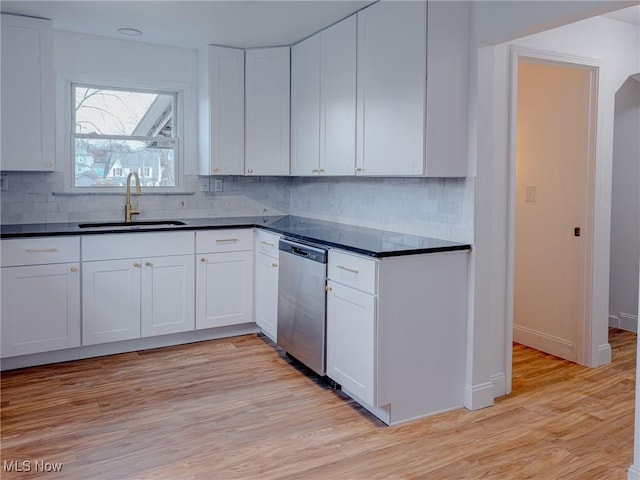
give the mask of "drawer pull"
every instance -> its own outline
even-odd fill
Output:
[[[279,267],[278,266],[278,264],[276,263],[272,263],[272,267],[275,268]]]
[[[134,262],[133,265],[133,267],[138,268],[140,267],[140,264],[138,262]]]
[[[29,253],[54,253],[60,251],[56,248],[46,248],[44,249],[26,249],[26,252]]]
[[[238,242],[238,238],[231,238],[227,239],[216,239],[216,243],[233,243]]]
[[[150,261],[146,261],[145,264],[145,266],[150,267],[154,266],[153,265]]]
[[[353,269],[340,265],[338,265],[337,268],[338,268],[345,271],[356,274],[360,273],[359,272],[359,270],[355,269]]]
[[[207,261],[207,259],[203,257],[201,257],[200,260],[201,263],[206,263]]]
[[[70,270],[72,273],[76,273],[78,270],[78,268],[76,267],[71,267]]]
[[[261,244],[271,247],[272,247],[276,246],[272,243],[264,241],[261,241]]]

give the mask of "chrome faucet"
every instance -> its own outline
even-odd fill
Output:
[[[140,196],[141,192],[140,181],[138,173],[134,171],[129,173],[127,177],[126,193],[125,214],[125,223],[130,223],[132,215],[140,213],[139,208],[139,203],[137,203],[135,208],[132,207],[131,200],[131,179],[132,175],[135,179],[136,185],[136,194]]]

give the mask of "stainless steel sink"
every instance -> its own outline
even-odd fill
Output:
[[[125,222],[106,222],[84,223],[78,225],[79,228],[94,229],[137,229],[167,227],[186,225],[184,222],[175,220],[158,220],[156,221],[147,221]]]

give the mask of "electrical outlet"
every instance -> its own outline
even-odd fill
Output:
[[[210,189],[210,178],[208,177],[200,177],[199,181],[200,183],[200,191],[203,192],[208,192]]]
[[[212,191],[215,192],[222,192],[223,190],[223,180],[218,178],[214,178],[213,180]]]
[[[8,176],[5,174],[1,175],[0,176],[0,191],[8,191]]]

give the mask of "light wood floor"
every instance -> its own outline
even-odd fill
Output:
[[[7,372],[1,375],[2,460],[63,462],[62,473],[0,473],[1,478],[86,479],[431,479],[624,479],[632,461],[636,335],[618,330],[610,330],[614,363],[597,369],[587,369],[518,345],[514,347],[514,394],[498,400],[493,407],[473,412],[462,409],[397,427],[387,427],[345,397],[306,376],[258,336],[249,336]]]

